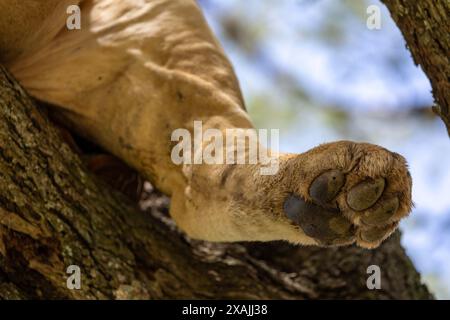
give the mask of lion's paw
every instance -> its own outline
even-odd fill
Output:
[[[343,141],[318,147],[303,155],[310,157],[305,166],[311,166],[310,172],[305,173],[308,188],[299,188],[286,197],[283,208],[286,216],[308,236],[314,239],[321,245],[342,245],[356,242],[360,246],[366,248],[375,248],[397,228],[400,219],[408,215],[412,207],[411,196],[411,177],[407,169],[406,163],[403,157],[375,145]]]

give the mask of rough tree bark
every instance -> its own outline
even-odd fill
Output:
[[[146,210],[140,210],[122,195],[112,190],[86,170],[82,162],[61,139],[52,125],[6,70],[0,66],[0,299],[61,298],[91,299],[114,298],[152,299],[165,298],[277,298],[296,299],[319,298],[378,298],[427,299],[432,297],[420,280],[420,276],[401,247],[398,232],[379,248],[371,251],[353,247],[327,249],[298,247],[282,243],[215,244],[190,240],[182,235],[167,216],[168,199],[156,193],[149,193],[140,205]],[[382,272],[382,290],[368,290],[366,286],[366,268],[372,264],[380,265]],[[69,290],[66,285],[66,267],[74,264],[81,268],[82,281],[80,290]]]
[[[436,104],[433,109],[436,114],[441,117],[445,124],[450,136],[450,0],[383,0],[382,1],[388,8],[392,17],[401,31],[413,56],[416,65],[421,65],[424,71],[430,79]]]

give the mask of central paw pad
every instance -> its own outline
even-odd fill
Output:
[[[354,236],[353,237],[354,231],[351,222],[341,215],[339,210],[330,208],[326,208],[316,204],[307,202],[301,198],[293,194],[288,196],[284,204],[284,210],[289,219],[302,228],[305,234],[318,240],[323,245],[328,245],[335,244],[336,239],[343,240],[342,245],[346,242],[353,242]]]

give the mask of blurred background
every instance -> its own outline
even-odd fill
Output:
[[[450,157],[450,142],[444,124],[430,112],[430,108],[433,102],[430,83],[421,69],[415,66],[401,34],[382,3],[374,0],[199,0],[209,23],[221,42],[238,75],[248,110],[257,128],[280,128],[280,150],[286,152],[302,152],[321,143],[344,139],[368,142],[381,145],[406,157],[413,179],[413,199],[416,205],[413,214],[402,222],[403,244],[430,289],[440,299],[450,299],[450,172],[447,168]],[[369,30],[366,25],[368,15],[366,11],[369,5],[379,5],[382,14],[380,30]]]

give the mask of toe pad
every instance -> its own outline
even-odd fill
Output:
[[[357,185],[350,190],[347,196],[347,203],[353,210],[357,211],[361,211],[369,208],[374,205],[381,195],[385,187],[385,181],[382,177],[377,179],[370,179],[362,182]]]

